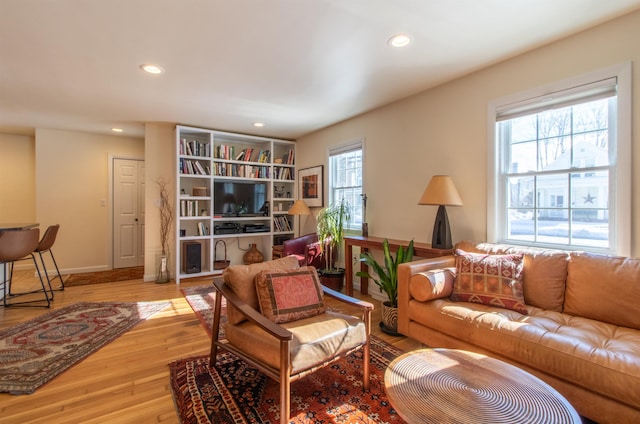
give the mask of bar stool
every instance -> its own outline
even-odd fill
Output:
[[[51,249],[55,241],[60,225],[56,224],[48,227],[39,243],[33,253],[38,253],[40,258],[49,287],[52,288],[52,283],[56,278],[60,280],[60,287],[54,290],[64,291],[64,281],[61,275],[56,261]],[[56,273],[52,278],[50,278],[43,255],[46,251],[50,254]]]
[[[0,263],[4,268],[4,273],[5,277],[4,281],[0,282],[3,286],[3,306],[7,307],[20,305],[29,306],[45,306],[43,305],[31,305],[32,303],[46,301],[46,307],[50,307],[51,301],[53,297],[53,293],[50,287],[48,293],[36,259],[33,253],[39,242],[39,229],[35,228],[33,229],[25,230],[5,231],[0,234]],[[18,296],[41,292],[37,290],[29,292],[11,293],[11,287],[14,265],[16,261],[32,259],[34,263],[42,288],[45,298],[20,302],[13,302],[9,303],[8,300]]]

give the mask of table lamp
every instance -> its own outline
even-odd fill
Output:
[[[453,246],[451,237],[450,226],[445,206],[462,206],[463,204],[456,188],[451,178],[445,175],[436,175],[431,178],[428,184],[418,203],[420,205],[439,205],[433,229],[432,244],[432,248],[451,249]]]
[[[307,205],[304,201],[300,199],[295,201],[291,208],[288,210],[287,214],[292,215],[312,215],[311,211]],[[299,227],[299,229],[299,234],[301,231]],[[300,223],[299,222],[299,226],[300,228]]]

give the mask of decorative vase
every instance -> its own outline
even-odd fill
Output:
[[[243,255],[243,260],[245,264],[250,264],[263,262],[264,258],[264,255],[257,249],[257,245],[254,243],[252,243],[249,250]]]
[[[168,266],[168,255],[164,254],[160,256],[160,264],[158,273],[156,281],[156,283],[168,283],[170,280],[170,274]]]
[[[381,327],[384,332],[395,335],[397,334],[398,312],[398,308],[390,306],[389,300],[382,303],[381,314],[382,312],[382,318]]]

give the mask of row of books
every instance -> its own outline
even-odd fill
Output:
[[[289,151],[285,154],[284,154],[282,158],[283,164],[293,165],[295,160],[294,153],[294,149],[289,149]]]
[[[211,157],[211,147],[210,143],[206,143],[200,142],[196,140],[187,140],[185,137],[180,140],[180,155],[194,156],[205,157]]]
[[[219,176],[246,178],[258,178],[265,179],[270,178],[270,168],[266,166],[261,166],[245,165],[221,163],[214,163],[214,175]]]
[[[189,160],[181,158],[179,160],[179,167],[180,173],[184,174],[199,175],[210,175],[211,171],[208,165],[203,166],[199,161],[195,160]]]
[[[258,150],[251,147],[245,148],[238,152],[235,146],[225,145],[224,144],[216,147],[215,152],[215,159],[232,160],[250,162],[268,163],[270,160],[270,150],[266,149],[260,149]]]
[[[294,180],[293,175],[291,171],[291,168],[281,167],[274,167],[274,179],[289,180]]]
[[[291,224],[287,218],[288,217],[282,216],[277,216],[279,217],[274,217],[274,226],[276,231],[280,232],[289,231],[293,231]]]
[[[199,207],[199,201],[195,200],[180,200],[180,216],[185,217],[190,217],[202,215],[202,211]],[[204,201],[202,205],[206,208],[208,201]]]
[[[206,226],[205,226],[203,222],[198,222],[197,225],[197,235],[200,236],[205,236],[210,235],[209,232],[209,228]]]

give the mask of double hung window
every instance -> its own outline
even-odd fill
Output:
[[[343,198],[351,207],[351,219],[345,228],[351,230],[361,230],[363,221],[363,204],[362,200],[363,186],[363,140],[359,140],[329,150],[329,202],[332,203],[340,202]]]
[[[628,104],[630,71],[624,67],[616,72],[611,70],[556,85],[553,91],[543,90],[544,94],[529,93],[520,98],[498,101],[490,106],[494,143],[490,159],[494,173],[489,183],[489,192],[496,197],[490,202],[489,231],[495,241],[571,249],[591,250],[609,253],[627,253],[629,246],[630,205],[628,201],[630,190],[630,108]]]

